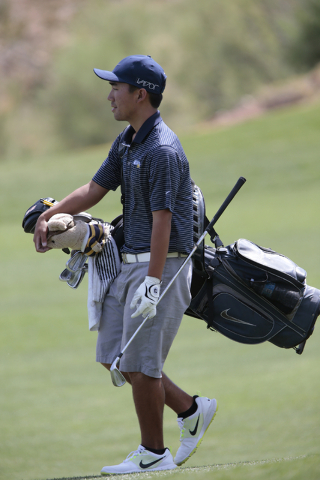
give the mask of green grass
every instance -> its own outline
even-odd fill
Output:
[[[0,164],[0,266],[1,270],[0,287],[1,317],[0,322],[0,478],[8,480],[31,480],[61,478],[95,478],[103,465],[122,461],[139,443],[139,433],[129,386],[118,389],[113,387],[108,373],[95,362],[95,334],[88,331],[86,307],[87,278],[75,292],[57,279],[68,257],[59,251],[40,255],[33,250],[32,235],[24,234],[21,224],[23,214],[32,203],[43,195],[59,199],[91,177],[107,154],[107,145],[66,155]],[[301,357],[272,345],[246,346],[235,343],[218,334],[207,331],[204,323],[185,317],[166,364],[166,373],[192,394],[215,396],[219,402],[219,411],[199,450],[184,467],[174,472],[144,476],[226,480],[281,478],[285,480],[319,479],[320,413],[319,332],[317,327]],[[308,271],[308,284],[320,287],[319,222],[320,180],[320,104],[278,111],[262,118],[229,128],[182,135],[181,139],[190,160],[192,175],[205,194],[208,216],[212,217],[240,175],[248,180],[216,226],[225,245],[241,237],[275,249],[289,257]],[[179,435],[174,413],[165,408],[165,441],[174,454],[179,445]],[[120,212],[119,196],[116,192],[91,211],[109,221]]]
[[[172,471],[156,472],[148,474],[144,474],[141,478],[164,478],[176,480],[186,480],[196,478],[200,480],[211,480],[213,477],[217,480],[236,480],[264,478],[280,478],[284,480],[317,479],[320,472],[319,455],[309,455],[292,458],[273,459],[269,460],[253,462],[243,462],[195,467],[185,467]],[[138,474],[129,474],[125,475],[117,475],[109,476],[106,478],[121,480],[133,480],[139,478]],[[84,477],[72,477],[60,479],[61,480],[92,480],[96,478],[101,478],[101,476],[88,476]]]

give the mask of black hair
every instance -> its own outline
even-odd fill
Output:
[[[153,108],[158,109],[162,101],[163,97],[163,95],[161,94],[149,93],[149,97],[150,103]]]
[[[149,96],[149,100],[152,107],[156,109],[158,109],[162,101],[163,97],[163,95],[162,94],[158,94],[147,92]],[[140,88],[133,85],[129,84],[129,92],[132,93],[136,90]]]

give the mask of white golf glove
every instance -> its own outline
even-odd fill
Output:
[[[161,282],[158,278],[146,276],[144,281],[139,287],[136,291],[131,302],[130,307],[132,310],[136,306],[138,301],[140,301],[140,304],[135,312],[131,315],[131,319],[141,315],[145,318],[149,314],[149,318],[153,318],[156,314],[156,304],[159,298],[160,294],[160,286]]]

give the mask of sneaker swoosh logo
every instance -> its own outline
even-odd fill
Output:
[[[148,463],[144,463],[143,464],[142,459],[139,464],[140,468],[145,469],[146,469],[154,465],[159,462],[166,457],[164,455],[163,457],[152,462]]]
[[[199,414],[195,427],[192,431],[189,429],[190,434],[193,436],[195,436],[197,432],[198,426],[199,424],[200,414]]]
[[[241,320],[236,318],[229,315],[228,312],[230,309],[230,308],[225,310],[220,313],[220,316],[225,319],[238,323],[251,326],[256,326],[252,324]]]

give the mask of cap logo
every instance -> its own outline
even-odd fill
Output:
[[[138,85],[142,85],[142,86],[150,89],[153,90],[157,87],[159,87],[160,86],[152,83],[139,78],[137,78],[136,82]]]

